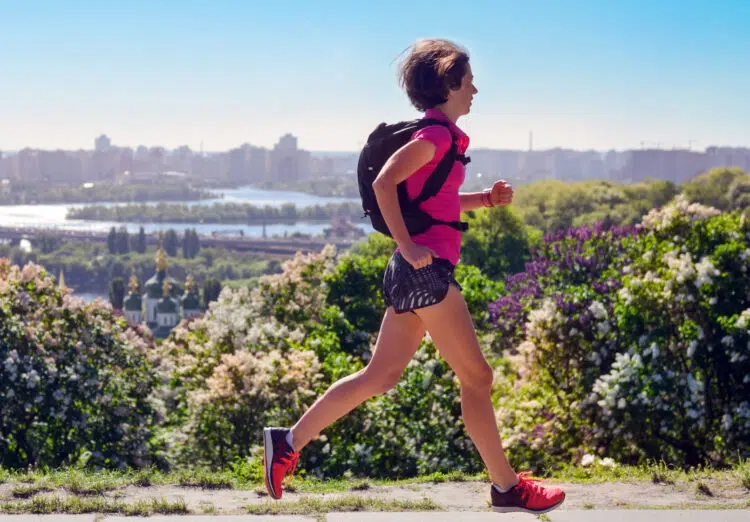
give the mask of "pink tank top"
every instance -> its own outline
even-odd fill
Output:
[[[434,158],[406,180],[406,187],[410,198],[414,199],[419,195],[425,182],[452,144],[452,135],[456,137],[458,154],[464,154],[469,145],[469,138],[456,124],[450,123],[450,130],[442,125],[431,125],[419,130],[412,136],[412,140],[428,140],[436,146]],[[465,178],[465,165],[461,162],[456,160],[445,183],[437,195],[420,204],[420,209],[443,221],[460,221],[460,206],[459,190]],[[454,266],[459,262],[462,235],[460,231],[445,225],[434,225],[420,235],[411,236],[414,243],[428,247],[435,251],[440,258],[448,259]],[[441,120],[449,122],[448,118],[438,109],[430,109],[425,112],[425,118]]]

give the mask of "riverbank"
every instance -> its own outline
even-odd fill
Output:
[[[195,201],[221,198],[219,193],[196,187],[187,182],[175,181],[168,183],[140,184],[124,184],[104,181],[73,186],[45,183],[26,184],[22,183],[13,185],[9,193],[0,193],[0,205],[53,204],[73,204],[107,202],[141,202],[154,200],[163,201]]]
[[[84,208],[93,204],[44,204],[42,205],[28,205],[0,206],[0,224],[5,227],[18,228],[49,228],[57,231],[98,232],[108,232],[112,226],[125,226],[130,233],[137,233],[142,225],[147,234],[165,232],[171,228],[182,234],[186,228],[195,228],[200,236],[232,235],[257,238],[288,237],[301,234],[307,236],[323,236],[331,221],[298,221],[294,223],[258,224],[247,224],[176,223],[172,222],[154,223],[143,223],[108,221],[89,221],[66,218],[71,208]],[[329,204],[352,203],[359,204],[359,200],[348,198],[325,198],[297,192],[281,191],[269,191],[247,186],[219,191],[219,199],[184,202],[191,210],[205,206],[209,207],[217,203],[249,204],[262,208],[269,207],[280,208],[284,205],[294,205],[300,212],[309,207],[324,206]],[[352,222],[367,233],[373,232],[368,219],[357,219]],[[107,202],[95,204],[97,206],[118,207],[129,203]],[[149,201],[146,205],[157,205],[161,202]]]
[[[294,224],[298,222],[330,222],[334,217],[355,218],[362,216],[362,205],[358,202],[328,203],[324,205],[312,205],[300,208],[294,203],[287,203],[280,206],[260,206],[249,203],[215,203],[201,206],[161,202],[157,204],[137,204],[112,206],[94,205],[68,209],[66,220],[105,221],[112,222],[149,223],[230,224],[247,224],[251,225],[274,224]]]

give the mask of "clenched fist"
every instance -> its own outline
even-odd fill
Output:
[[[493,186],[490,193],[490,201],[493,206],[506,205],[511,204],[513,197],[513,188],[506,180],[498,180]]]

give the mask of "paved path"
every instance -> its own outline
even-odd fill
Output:
[[[546,514],[552,522],[722,522],[750,522],[750,510],[566,510]],[[317,520],[314,516],[255,516],[251,515],[205,516],[166,516],[136,517],[89,515],[0,515],[0,520],[10,522],[129,522],[139,519],[155,522],[310,522]],[[326,522],[512,522],[530,522],[538,520],[537,516],[526,514],[504,514],[469,512],[391,513],[371,513],[332,513],[325,516]]]

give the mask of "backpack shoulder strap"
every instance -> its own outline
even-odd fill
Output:
[[[420,193],[411,203],[416,206],[436,195],[440,190],[446,181],[458,156],[457,151],[457,143],[456,138],[451,131],[451,145],[433,171],[426,180]],[[438,124],[447,128],[450,133],[450,128],[448,122],[437,120],[428,120],[432,122],[426,125]]]

